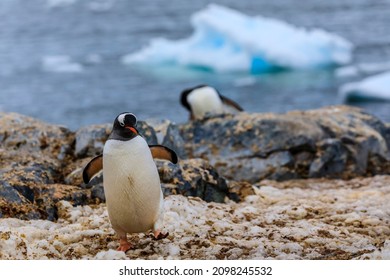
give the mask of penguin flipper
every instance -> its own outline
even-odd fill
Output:
[[[167,147],[160,145],[149,145],[152,155],[153,158],[162,159],[168,160],[175,164],[178,162],[178,158],[175,152],[171,149]]]
[[[103,166],[103,156],[102,154],[93,158],[85,167],[83,171],[83,179],[85,184],[89,183],[92,178],[100,171],[102,170]]]
[[[239,104],[232,100],[224,96],[220,95],[220,97],[223,103],[228,106],[232,107],[241,112],[242,111],[244,111],[242,107]]]

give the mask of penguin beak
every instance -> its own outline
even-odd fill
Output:
[[[133,127],[129,126],[125,126],[125,128],[130,130],[131,131],[135,134],[138,134],[138,131]]]

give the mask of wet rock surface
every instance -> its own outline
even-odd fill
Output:
[[[389,134],[388,125],[359,109],[345,106],[335,106],[314,110],[301,112],[297,111],[284,114],[254,114],[242,113],[235,116],[226,115],[185,124],[180,128],[186,146],[186,150],[190,157],[198,157],[206,159],[219,171],[221,175],[234,180],[245,180],[253,183],[261,179],[267,179],[286,180],[296,178],[351,178],[355,176],[381,174],[390,171]]]
[[[219,176],[215,169],[206,161],[201,159],[191,159],[189,160],[183,160],[178,164],[176,165],[169,162],[159,161],[158,164],[158,168],[165,196],[175,194],[179,194],[187,196],[199,197],[208,202],[213,201],[223,203],[229,195],[228,185],[225,179]]]

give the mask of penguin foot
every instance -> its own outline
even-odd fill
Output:
[[[157,240],[163,239],[167,237],[169,234],[169,232],[163,233],[159,230],[157,230],[153,232],[154,239]]]
[[[119,247],[118,246],[117,251],[121,251],[126,252],[130,249],[132,248],[132,246],[127,240],[127,238],[120,238]]]

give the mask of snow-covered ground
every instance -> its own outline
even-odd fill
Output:
[[[343,65],[351,61],[352,44],[343,38],[325,31],[317,29],[308,30],[304,28],[294,26],[280,20],[259,16],[251,17],[229,8],[212,4],[205,9],[193,14],[191,22],[195,32],[188,38],[174,41],[161,38],[153,40],[150,44],[139,51],[128,55],[123,58],[123,63],[169,64],[204,69],[219,72],[235,71],[255,73],[271,71],[277,69],[299,69],[324,67],[334,65]]]
[[[59,206],[59,219],[57,223],[40,220],[24,221],[16,219],[0,219],[0,259],[242,259],[390,259],[390,176],[379,176],[372,178],[358,178],[350,181],[334,180],[300,180],[281,183],[266,181],[260,183],[255,195],[248,196],[240,203],[229,202],[225,204],[207,203],[197,198],[187,198],[183,196],[168,196],[165,201],[165,227],[170,233],[167,239],[155,241],[147,234],[134,234],[130,238],[135,247],[126,253],[115,251],[118,241],[109,223],[105,205],[72,207],[68,202],[60,201]]]

